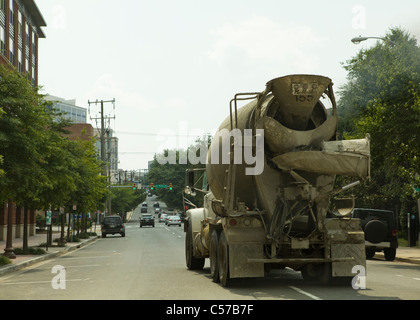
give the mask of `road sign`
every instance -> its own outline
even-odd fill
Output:
[[[51,226],[52,222],[52,213],[49,209],[49,211],[47,211],[46,220],[46,224],[47,226]]]

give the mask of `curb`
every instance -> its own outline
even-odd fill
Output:
[[[415,259],[400,257],[396,256],[395,259],[395,261],[409,263],[413,264],[420,265],[420,261],[419,259]],[[383,253],[376,253],[376,255],[375,257],[382,259],[380,260],[385,259],[385,258]]]
[[[414,264],[420,265],[420,261],[418,260],[408,258],[404,258],[396,257],[395,260],[397,261],[409,263]]]
[[[31,259],[14,264],[11,264],[0,267],[0,277],[8,273],[20,270],[27,267],[40,262],[50,259],[58,257],[67,253],[83,247],[97,240],[101,236],[97,236],[83,241],[79,244],[67,247],[59,251],[52,253],[47,253],[41,256],[37,256]]]

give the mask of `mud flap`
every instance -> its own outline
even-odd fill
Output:
[[[229,254],[230,278],[239,278],[260,277],[264,277],[264,263],[260,262],[248,262],[248,259],[263,259],[263,245],[259,243],[233,243],[229,245]]]
[[[340,258],[347,258],[351,257],[355,260],[343,262],[332,262],[332,277],[351,277],[355,276],[353,269],[356,266],[362,266],[366,271],[366,269],[365,243],[355,244],[337,244],[331,243],[331,259]]]

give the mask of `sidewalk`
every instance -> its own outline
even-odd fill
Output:
[[[67,243],[65,247],[58,247],[54,241],[56,239],[60,238],[60,232],[57,232],[55,228],[53,229],[52,242],[53,246],[49,247],[47,253],[42,255],[16,255],[16,259],[11,259],[11,264],[0,266],[0,277],[10,272],[16,271],[42,261],[48,260],[85,246],[94,241],[101,235],[101,225],[96,225],[96,234],[99,236],[93,236],[88,239],[83,239],[79,242]],[[28,247],[36,247],[47,242],[47,234],[36,234],[38,235],[28,237]],[[13,248],[23,248],[23,238],[18,238],[13,240],[12,243]],[[6,245],[6,241],[0,241],[0,255],[3,255]],[[95,232],[94,226],[87,231]],[[46,249],[44,245],[42,249]]]
[[[41,255],[16,255],[16,259],[13,259],[11,264],[0,266],[0,277],[10,272],[16,271],[30,266],[36,263],[57,257],[59,256],[87,245],[101,237],[101,225],[97,224],[95,229],[95,225],[88,229],[88,232],[96,232],[97,236],[90,237],[89,239],[82,239],[81,242],[67,243],[65,247],[60,247],[54,246],[54,240],[60,237],[60,227],[53,227],[53,231],[52,240],[53,246],[48,248],[47,254]],[[38,235],[28,237],[28,247],[36,247],[47,242],[47,234],[36,234]],[[18,238],[13,240],[12,243],[13,248],[23,248],[23,238]],[[6,245],[6,241],[0,241],[0,256],[3,255]],[[132,219],[133,212],[127,212],[127,223]],[[65,231],[67,231],[66,227]]]

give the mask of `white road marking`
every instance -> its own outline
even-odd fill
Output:
[[[38,284],[51,283],[51,280],[47,280],[45,281],[41,281],[23,282],[5,282],[0,283],[0,286],[9,285],[23,285],[34,284]],[[74,282],[87,281],[90,279],[74,279],[72,280],[62,280],[68,282]]]
[[[323,300],[322,298],[318,297],[307,292],[298,288],[293,286],[290,286],[288,287],[294,290],[311,298],[311,299],[318,300]]]

